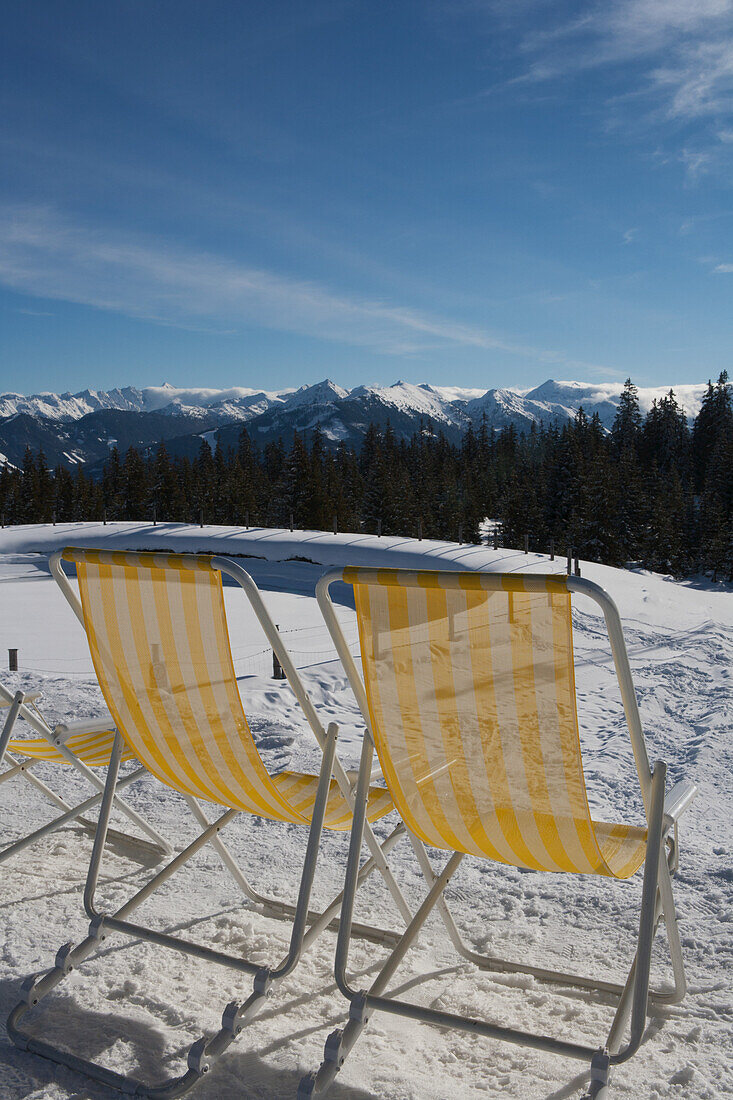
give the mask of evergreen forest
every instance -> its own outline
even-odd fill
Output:
[[[487,516],[496,521],[490,539],[498,545],[563,554],[572,548],[577,557],[615,566],[634,565],[680,577],[707,572],[715,580],[733,581],[733,400],[726,372],[708,388],[691,430],[672,390],[643,416],[634,384],[628,379],[610,432],[580,409],[572,422],[537,425],[522,435],[512,425],[494,433],[483,423],[467,430],[457,446],[427,423],[408,440],[397,440],[389,427],[382,431],[370,425],[358,451],[342,443],[334,448],[318,429],[258,449],[243,426],[237,448],[212,450],[204,440],[195,459],[170,457],[163,443],[146,455],[131,447],[123,456],[113,449],[98,478],[60,466],[50,471],[42,452],[27,450],[20,470],[5,464],[0,471],[0,509],[3,525],[94,520],[167,521],[330,530],[480,542],[480,524]]]

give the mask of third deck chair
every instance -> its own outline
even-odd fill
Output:
[[[306,1098],[329,1086],[372,1012],[379,1010],[591,1061],[591,1096],[605,1095],[610,1067],[629,1058],[638,1048],[645,1025],[648,995],[656,1002],[676,1003],[684,997],[685,981],[671,882],[677,859],[677,819],[695,793],[694,785],[684,780],[665,795],[665,764],[649,765],[618,612],[611,598],[597,585],[577,577],[457,572],[422,572],[351,568],[327,574],[319,583],[317,597],[367,725],[359,777],[335,969],[337,985],[351,1003],[349,1024],[330,1035],[321,1069],[303,1079],[298,1097]],[[444,889],[466,854],[538,871],[627,879],[645,862],[637,951],[624,985],[479,955],[464,944],[445,901]],[[459,954],[485,970],[529,974],[539,980],[613,994],[619,999],[609,1035],[599,1047],[515,1029],[407,1002],[384,992],[431,910],[437,905]],[[570,593],[584,593],[599,604],[605,616],[647,818],[646,827],[595,821],[590,814],[583,772],[576,705]],[[397,809],[407,826],[428,887],[427,898],[368,990],[354,988],[346,973],[367,786],[374,747]],[[353,586],[364,676],[362,681],[333,611],[327,588],[337,579]],[[662,916],[666,925],[675,989],[649,993],[651,940]],[[440,874],[433,871],[424,844],[453,852]],[[623,1042],[630,1013],[630,1034]]]
[[[93,834],[96,824],[84,815],[102,801],[105,781],[91,769],[108,765],[115,734],[111,718],[64,723],[51,727],[37,706],[38,692],[13,692],[0,682],[0,712],[5,711],[0,740],[0,766],[7,765],[0,773],[0,784],[23,777],[62,813],[48,823],[8,842],[0,850],[0,864],[56,830],[75,822]],[[137,768],[118,779],[114,806],[149,839],[143,840],[138,835],[110,830],[110,836],[149,855],[160,857],[172,855],[173,849],[118,793],[145,774],[145,769]],[[34,773],[34,768],[43,763],[68,766],[82,776],[97,792],[73,807]],[[19,717],[38,735],[34,737],[12,737]],[[121,762],[134,761],[134,753],[126,747]],[[15,820],[22,824],[23,816],[21,808],[13,814]]]
[[[321,829],[346,830],[351,825],[352,785],[335,755],[336,725],[332,723],[326,733],[252,579],[239,565],[222,557],[67,549],[51,558],[51,571],[86,629],[97,677],[117,730],[84,898],[91,924],[87,940],[60,948],[54,969],[26,981],[23,1000],[10,1015],[7,1032],[18,1046],[71,1067],[121,1091],[158,1099],[181,1095],[200,1078],[252,1018],[275,982],[292,972],[304,947],[335,920],[341,895],[320,914],[308,910]],[[219,1033],[196,1042],[188,1053],[188,1067],[182,1075],[149,1085],[37,1039],[19,1026],[25,1015],[112,932],[120,932],[255,976],[253,993],[242,1003],[232,1002],[224,1012]],[[267,967],[130,921],[130,914],[206,843],[211,844],[248,899],[263,906],[266,914],[293,920],[288,955]],[[113,912],[101,912],[94,899],[119,760],[129,748],[153,776],[183,795],[203,832],[121,907]],[[232,660],[223,598],[222,573],[230,575],[241,585],[284,671],[323,753],[319,776],[288,772],[270,776],[259,755],[242,706]],[[310,828],[296,907],[256,893],[218,835],[241,812]],[[366,837],[372,855],[359,880],[379,869],[406,924],[412,916],[384,856],[405,831],[401,822],[380,846],[369,825],[394,808],[387,790],[373,786],[368,793]],[[399,934],[362,925],[356,932],[380,941],[397,942]],[[61,566],[61,560],[76,564],[81,606]],[[210,823],[198,799],[226,808],[222,816]]]

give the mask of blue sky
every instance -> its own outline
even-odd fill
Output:
[[[24,392],[157,384],[279,388],[331,377],[343,385],[404,380],[481,387],[534,385],[549,377],[607,381],[631,375],[640,385],[698,381],[733,366],[733,0],[331,0],[81,2],[77,0],[6,0],[0,60],[0,389]]]

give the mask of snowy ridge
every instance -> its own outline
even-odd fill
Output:
[[[296,390],[261,391],[238,386],[227,389],[199,388],[177,388],[168,384],[140,389],[129,387],[107,391],[86,390],[79,393],[47,393],[25,396],[15,393],[0,394],[0,419],[23,413],[55,420],[73,420],[102,409],[119,409],[128,411],[215,416],[221,422],[251,420],[271,410],[292,411],[308,406],[315,410],[335,410],[344,401],[369,407],[376,405],[404,414],[463,429],[469,420],[479,422],[485,414],[491,428],[511,423],[527,426],[533,422],[570,419],[582,405],[589,417],[596,411],[607,428],[611,425],[623,386],[621,382],[597,383],[550,380],[529,391],[506,387],[482,391],[476,388],[444,387],[398,381],[391,386],[363,385],[347,390],[328,379]],[[639,388],[640,407],[645,412],[672,388],[690,420],[697,414],[706,385],[700,384]]]

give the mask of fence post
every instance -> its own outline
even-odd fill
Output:
[[[8,648],[8,665],[9,671],[18,671],[18,663],[17,656],[18,652],[17,648]]]
[[[273,678],[277,680],[284,680],[286,677],[285,673],[274,650],[273,651]],[[277,623],[275,629],[279,631],[279,626]]]
[[[524,539],[524,551],[525,555],[528,554],[529,544],[529,535],[525,532]]]
[[[494,546],[494,550],[498,550],[499,546],[498,529],[495,525],[494,530],[494,536],[493,540]]]
[[[335,513],[333,516],[333,534],[336,535],[338,534],[338,525],[337,516]]]
[[[157,508],[155,504],[153,506],[153,526],[157,526]]]
[[[422,526],[422,519],[420,518],[418,522],[418,540],[422,540],[423,535]]]
[[[573,552],[573,548],[568,548],[567,555],[567,575],[570,576],[572,572]]]
[[[245,525],[246,529],[249,529],[249,513],[248,509],[245,513]]]
[[[554,539],[550,539],[550,560],[554,562],[555,556]]]
[[[55,528],[56,524],[56,514],[55,509],[52,513],[52,524]]]
[[[377,537],[381,537],[382,529],[382,521],[380,517],[377,521]]]
[[[463,544],[463,524],[459,524],[458,533],[458,538],[459,544]]]
[[[290,532],[293,532],[293,514],[291,511],[289,518],[289,528]]]
[[[576,554],[574,558],[574,571],[576,576],[580,576],[581,574],[579,563],[578,555]]]
[[[2,513],[1,519],[1,523],[3,530],[5,526],[5,515],[6,514]]]
[[[199,524],[200,528],[203,528],[204,524],[204,512],[203,508],[200,509]]]
[[[103,525],[106,526],[107,524],[107,518],[106,509],[107,508],[103,509]]]

